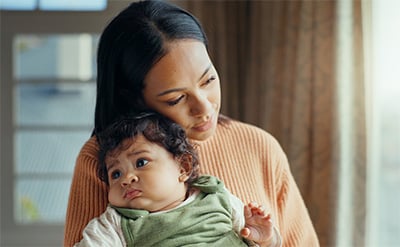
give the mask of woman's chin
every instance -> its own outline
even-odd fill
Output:
[[[209,130],[203,131],[198,131],[192,130],[188,133],[187,134],[189,139],[196,141],[205,141],[214,135],[214,134],[216,130],[216,126],[212,126],[214,127],[207,129]]]

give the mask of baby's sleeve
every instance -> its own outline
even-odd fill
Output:
[[[74,245],[74,247],[122,247],[126,246],[121,227],[121,218],[115,210],[111,207],[107,207],[106,211],[98,217],[91,220],[85,228],[83,232],[83,236],[82,240]]]
[[[244,228],[245,224],[244,213],[244,205],[242,201],[238,198],[228,191],[229,198],[230,202],[230,204],[232,207],[232,220],[233,230],[240,235],[240,230]]]

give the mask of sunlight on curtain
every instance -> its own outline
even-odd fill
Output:
[[[365,246],[366,239],[366,198],[368,197],[366,188],[367,182],[367,171],[368,167],[367,158],[367,145],[365,95],[366,91],[364,79],[364,55],[363,50],[364,44],[363,40],[362,5],[362,1],[358,1],[338,0],[337,23],[337,47],[336,51],[337,61],[336,65],[337,87],[338,92],[337,99],[338,121],[339,149],[338,163],[340,173],[338,177],[338,185],[339,189],[338,198],[338,213],[336,217],[337,222],[336,229],[337,235],[336,246]]]
[[[338,1],[337,24],[338,29],[337,34],[337,49],[336,53],[337,59],[337,66],[336,71],[338,87],[338,110],[339,122],[340,156],[339,167],[340,175],[338,203],[337,232],[337,240],[338,246],[347,246],[351,238],[352,234],[353,217],[351,217],[351,203],[352,195],[351,182],[353,170],[351,164],[352,156],[354,151],[351,117],[353,114],[351,105],[353,100],[352,84],[353,70],[353,56],[351,42],[353,36],[351,18],[344,18],[344,16],[351,16],[353,8],[351,1],[343,0]]]
[[[368,246],[399,246],[400,242],[400,195],[400,106],[400,78],[399,74],[400,68],[400,33],[398,28],[400,21],[400,16],[398,12],[400,8],[400,1],[394,0],[373,0],[370,7],[371,13],[370,23],[371,27],[370,41],[371,41],[368,65],[371,69],[370,74],[370,96],[372,100],[369,105],[371,112],[370,118],[372,122],[370,126],[371,138],[370,158],[371,168],[369,172],[369,191],[370,197],[369,201],[368,228],[370,237]]]

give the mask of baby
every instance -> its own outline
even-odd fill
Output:
[[[98,175],[109,187],[109,205],[102,215],[90,221],[83,233],[83,239],[76,246],[204,246],[281,246],[281,238],[270,217],[261,206],[253,202],[245,205],[225,188],[222,181],[213,176],[199,175],[199,163],[196,151],[186,137],[184,130],[178,125],[156,113],[144,113],[138,116],[125,118],[114,123],[97,136],[100,145]]]

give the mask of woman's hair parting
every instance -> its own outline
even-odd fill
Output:
[[[127,149],[135,140],[138,135],[142,135],[149,141],[160,145],[173,155],[174,158],[183,158],[187,155],[191,156],[192,171],[186,183],[190,185],[192,181],[198,178],[199,172],[198,156],[194,146],[190,143],[185,134],[185,131],[177,124],[165,117],[155,112],[146,112],[135,116],[126,116],[118,120],[109,126],[103,131],[97,134],[97,140],[99,144],[99,165],[97,171],[98,177],[108,185],[109,184],[106,165],[106,158],[110,156],[116,156],[122,151]]]

